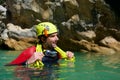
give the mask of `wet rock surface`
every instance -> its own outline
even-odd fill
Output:
[[[120,51],[120,40],[119,33],[120,35],[119,27],[116,23],[115,14],[112,13],[114,13],[110,8],[107,3],[102,0],[98,0],[94,1],[90,0],[48,0],[50,1],[44,0],[6,0],[6,4],[0,8],[1,15],[0,20],[0,43],[1,47],[9,49],[18,50],[22,50],[26,48],[34,45],[37,40],[36,34],[35,27],[38,23],[45,21],[49,21],[57,25],[58,28],[60,32],[59,35],[60,39],[58,43],[58,45],[64,49],[64,50],[81,51],[86,51],[102,53],[107,53],[112,54],[116,52]]]

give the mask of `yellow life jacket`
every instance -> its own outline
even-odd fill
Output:
[[[37,68],[42,69],[44,65],[42,61],[38,60],[37,59],[34,63],[28,64],[28,67],[33,68]],[[36,52],[42,53],[42,45],[38,44],[37,44],[36,48]]]
[[[70,59],[68,59],[66,54],[62,49],[61,50],[58,46],[53,49],[56,50],[59,54],[61,58],[65,59],[65,61],[75,61],[75,57],[74,57]],[[38,68],[40,68],[44,66],[43,62],[39,60],[37,60],[33,63],[29,64],[29,67]],[[42,49],[42,45],[41,44],[37,44],[36,48],[36,52],[42,53],[43,52]]]

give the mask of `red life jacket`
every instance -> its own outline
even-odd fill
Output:
[[[37,47],[34,46],[30,47],[26,49],[15,59],[6,65],[20,65],[26,62],[33,54],[36,50],[36,48]]]

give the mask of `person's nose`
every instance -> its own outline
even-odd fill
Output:
[[[57,41],[59,40],[58,36],[55,37]]]

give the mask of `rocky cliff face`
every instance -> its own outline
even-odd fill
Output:
[[[7,48],[18,50],[21,50],[33,45],[35,45],[34,44],[36,40],[36,36],[34,26],[41,22],[45,21],[49,21],[52,22],[57,25],[57,26],[60,31],[60,37],[59,46],[63,48],[65,50],[81,51],[82,50],[98,52],[103,53],[115,53],[116,51],[120,51],[119,46],[120,37],[118,35],[120,34],[119,27],[116,22],[116,17],[115,13],[111,9],[109,5],[103,0],[6,0],[6,4],[5,6],[7,10],[6,13],[6,18],[0,20],[2,21],[0,25],[5,24],[3,29],[3,27],[2,26],[1,37],[1,43],[2,47],[7,45]]]

